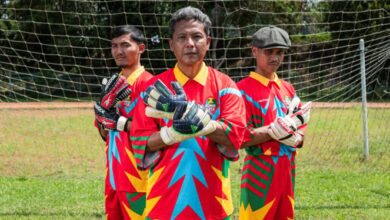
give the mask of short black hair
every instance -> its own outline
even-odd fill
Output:
[[[193,19],[194,19],[203,23],[206,35],[209,36],[210,34],[211,23],[210,19],[207,15],[197,8],[196,8],[190,6],[183,8],[182,8],[176,11],[172,16],[169,22],[169,35],[172,37],[176,23],[182,20],[186,20],[187,21]]]
[[[113,28],[111,32],[111,39],[122,36],[122,35],[127,34],[131,34],[130,37],[133,40],[139,44],[143,44],[147,41],[146,40],[143,34],[139,29],[132,25],[121,25],[123,26],[118,26]]]

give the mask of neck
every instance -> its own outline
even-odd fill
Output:
[[[131,66],[123,67],[122,70],[122,75],[126,78],[127,78],[137,69],[141,66],[140,63],[138,63],[136,64]]]
[[[261,71],[258,67],[256,70],[256,74],[257,73],[270,80],[274,80],[275,78],[275,72],[268,73],[264,73],[264,71]]]
[[[193,65],[183,65],[179,63],[178,64],[179,69],[183,72],[183,74],[187,76],[187,77],[191,79],[195,78],[195,77],[199,72],[203,64],[203,60],[202,62],[199,62]]]

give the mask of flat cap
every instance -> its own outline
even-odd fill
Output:
[[[252,38],[252,45],[261,49],[279,48],[288,49],[291,47],[291,42],[288,33],[284,30],[275,26],[271,25],[272,26],[265,27],[260,29],[256,32],[254,34]]]

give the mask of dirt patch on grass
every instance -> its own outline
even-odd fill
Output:
[[[0,111],[6,111],[8,117],[12,117],[13,116],[17,117],[32,118],[50,118],[57,119],[78,116],[81,114],[91,114],[92,117],[93,115],[93,109],[71,109],[73,108],[65,109],[56,109],[52,108],[46,109],[38,109],[31,108],[33,109],[0,109]]]
[[[76,109],[83,109],[87,108],[88,109],[92,109],[93,107],[93,102],[17,102],[7,103],[4,102],[0,103],[0,109]]]

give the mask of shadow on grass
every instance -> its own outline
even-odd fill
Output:
[[[384,197],[389,198],[390,198],[390,192],[385,192],[377,190],[370,190],[371,192]]]

